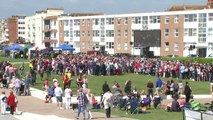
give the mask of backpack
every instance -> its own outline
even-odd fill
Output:
[[[6,103],[7,101],[7,97],[6,96],[2,98],[2,101]]]

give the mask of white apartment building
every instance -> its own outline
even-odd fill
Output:
[[[25,17],[27,16],[17,16],[18,20],[18,39],[24,39],[25,37]]]
[[[53,27],[57,28],[58,24],[56,20],[52,21],[50,21],[49,26],[46,25],[45,23],[45,19],[50,16],[56,16],[60,15],[64,13],[64,11],[63,9],[55,8],[47,8],[46,10],[38,11],[37,11],[35,15],[26,17],[25,20],[25,36],[26,40],[31,41],[29,42],[35,43],[36,46],[42,46],[44,47],[46,42],[44,41],[50,39],[51,36],[52,39],[59,40],[59,36],[58,33],[51,33],[51,35],[49,38],[45,37],[45,32],[44,30],[48,27],[48,29]],[[55,46],[57,45],[52,45]],[[48,45],[47,43],[46,45]]]
[[[128,14],[108,15],[84,16],[75,17],[71,16],[61,16],[57,19],[64,23],[64,42],[73,45],[77,52],[87,51],[95,48],[95,49],[99,50],[101,46],[104,46],[106,51],[107,51],[111,54],[118,53],[130,53],[136,55],[140,55],[140,50],[132,46],[131,43],[134,42],[134,30],[161,30],[161,47],[150,47],[149,50],[154,52],[155,56],[163,55],[176,54],[180,56],[187,56],[189,53],[189,46],[194,44],[196,48],[190,51],[193,54],[205,54],[206,55],[213,52],[213,9],[201,9],[199,10],[192,10],[170,11],[161,12],[143,13]]]
[[[186,56],[190,54],[197,54],[204,57],[213,52],[213,0],[208,0],[208,5],[188,6],[172,6],[169,10],[162,12],[139,13],[127,14],[116,14],[112,15],[98,14],[71,14],[67,15],[63,14],[63,9],[48,9],[44,11],[36,12],[36,15],[25,18],[25,38],[39,46],[54,47],[64,43],[71,45],[75,48],[75,52],[84,52],[92,50],[99,50],[106,51],[110,54],[119,53],[129,53],[135,55],[140,55],[142,49],[134,46],[134,31],[138,30],[142,31],[153,30],[157,30],[161,31],[160,36],[161,40],[160,47],[152,46],[148,46],[148,51],[153,51],[154,56],[164,56],[171,55]],[[188,49],[193,45],[193,49]],[[145,42],[140,44],[146,44]]]
[[[1,19],[0,22],[0,42],[7,41],[8,41],[8,34],[7,31],[8,33],[7,24],[7,20],[5,19]]]

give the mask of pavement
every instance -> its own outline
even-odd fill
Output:
[[[49,119],[56,120],[54,119],[61,120],[74,120],[76,115],[77,115],[77,111],[75,110],[58,110],[56,105],[55,102],[55,98],[51,99],[53,100],[53,103],[45,103],[44,101],[45,95],[43,91],[32,88],[31,87],[31,92],[32,96],[18,96],[18,111],[22,113],[19,115],[0,115],[0,120],[45,120]],[[103,113],[96,112],[92,112],[93,118],[95,120],[95,119],[100,120],[105,120],[105,114]],[[113,116],[109,119],[112,120],[132,120],[128,118],[122,118],[117,116]],[[9,92],[10,90],[2,88],[0,88],[0,95],[2,91],[5,91],[7,96],[9,95]],[[82,119],[82,113],[80,116],[80,120]],[[76,102],[74,101],[75,97],[73,97],[73,102]]]
[[[61,120],[74,120],[76,115],[77,115],[77,111],[75,110],[57,110],[56,101],[55,96],[53,99],[52,97],[53,103],[44,103],[45,94],[43,91],[33,88],[31,88],[31,96],[18,96],[18,111],[22,114],[18,115],[0,115],[0,120],[44,120],[51,119],[56,120],[54,119]],[[206,103],[212,101],[213,99],[211,95],[194,95],[195,100],[197,100],[203,103]],[[92,112],[93,116],[93,119],[102,120],[106,120],[105,115],[104,113],[96,112]],[[172,101],[171,97],[169,96],[164,96],[164,100],[163,98],[162,104],[166,104]],[[109,119],[112,120],[132,120],[129,118],[123,118],[116,116],[111,116],[113,117]],[[10,90],[2,88],[0,88],[0,93],[3,91],[7,92],[6,93],[6,95],[9,95],[9,92]],[[75,96],[71,99],[72,103],[77,103],[77,100]],[[94,97],[98,100],[100,100],[100,96],[98,96]],[[80,119],[82,119],[82,115],[80,115]]]

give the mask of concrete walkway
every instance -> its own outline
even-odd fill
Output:
[[[21,115],[13,115],[15,116],[7,115],[0,115],[0,120],[46,120],[50,118],[50,119],[55,120],[55,119],[60,120],[74,120],[76,115],[77,115],[76,110],[75,111],[71,110],[57,110],[55,97],[51,100],[53,100],[53,103],[44,103],[45,94],[43,91],[33,88],[31,88],[31,92],[32,96],[18,96],[18,102],[19,100],[18,106],[18,110],[23,112],[22,113]],[[211,95],[194,95],[195,100],[197,100],[203,103],[209,102],[213,100]],[[93,119],[104,120],[105,118],[105,113],[93,112]],[[165,96],[165,97],[162,102],[162,104],[166,104],[172,100],[170,96]],[[123,118],[116,116],[111,116],[113,117],[109,119],[112,120],[131,120],[128,118]],[[0,95],[2,91],[6,91],[6,95],[9,95],[9,91],[8,89],[0,88]],[[77,101],[76,97],[74,96],[71,101],[74,103],[78,102]],[[98,96],[94,97],[98,100],[100,100],[100,96]],[[82,119],[82,117],[79,118]]]
[[[53,98],[53,103],[44,103],[44,98],[45,94],[41,91],[33,88],[31,90],[32,96],[18,96],[18,110],[23,112],[22,113],[21,115],[13,115],[15,116],[7,115],[0,115],[0,120],[46,120],[50,118],[52,118],[52,120],[74,120],[76,115],[77,115],[76,110],[75,111],[71,110],[57,110],[57,108],[55,102],[55,98]],[[92,112],[93,116],[93,119],[104,120],[105,120],[105,114],[103,113],[96,112]],[[122,118],[117,116],[113,116],[109,119],[112,120],[131,120],[128,118]],[[9,90],[7,89],[0,88],[0,92],[5,91],[6,91],[6,95],[9,95]],[[5,119],[5,116],[10,117],[10,119]],[[82,119],[82,113],[80,116],[80,120]]]

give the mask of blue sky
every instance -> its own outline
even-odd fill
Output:
[[[207,0],[1,0],[0,7],[0,19],[5,18],[9,16],[16,15],[24,15],[29,16],[35,14],[35,11],[42,10],[48,8],[64,8],[66,14],[67,13],[81,12],[86,13],[91,12],[110,14],[130,13],[149,12],[158,12],[163,11],[169,8],[174,5],[205,5],[207,2]]]

